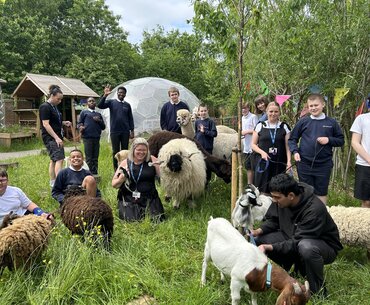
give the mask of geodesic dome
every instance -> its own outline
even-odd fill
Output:
[[[146,77],[144,78],[136,79],[125,82],[115,87],[107,98],[108,99],[117,98],[117,88],[123,86],[128,90],[125,99],[131,105],[133,113],[135,129],[135,135],[143,132],[147,132],[151,133],[160,130],[160,112],[162,107],[165,102],[169,101],[168,91],[169,87],[174,86],[178,88],[180,93],[180,100],[184,101],[189,107],[190,111],[200,103],[198,98],[189,90],[181,84],[166,79],[153,77]],[[109,109],[105,109],[100,111],[106,119],[108,129],[109,127]]]

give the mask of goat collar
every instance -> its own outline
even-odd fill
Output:
[[[271,288],[271,278],[272,268],[272,264],[269,262],[268,261],[267,267],[266,282],[266,286],[267,288]]]

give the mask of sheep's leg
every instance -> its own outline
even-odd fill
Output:
[[[257,297],[256,293],[252,292],[248,289],[245,290],[251,294],[251,304],[253,305],[257,305]]]
[[[206,282],[206,273],[208,262],[211,259],[209,250],[207,241],[205,244],[204,255],[204,257],[202,267],[201,284],[203,286],[205,286]]]
[[[196,208],[196,204],[194,200],[192,198],[188,200],[188,204],[189,208],[193,209]]]
[[[220,278],[222,285],[225,281],[225,276],[221,271],[220,273]]]
[[[243,287],[246,284],[243,284],[238,280],[232,276],[231,278],[230,289],[231,291],[232,305],[238,305],[240,300],[240,291]]]
[[[176,209],[178,209],[180,204],[179,200],[175,199],[173,202],[173,207]]]

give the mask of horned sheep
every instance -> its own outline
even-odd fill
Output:
[[[167,131],[161,131],[151,136],[148,140],[150,152],[153,156],[158,157],[159,152],[163,145],[174,139],[187,139],[196,143],[198,149],[202,152],[204,156],[207,169],[215,173],[219,177],[223,179],[226,183],[230,183],[231,179],[231,171],[232,171],[230,162],[226,160],[218,158],[210,154],[202,148],[201,144],[195,140],[188,137],[184,135],[173,132]]]
[[[174,139],[163,145],[158,154],[158,159],[160,164],[161,180],[161,185],[168,195],[174,198],[174,207],[179,207],[180,202],[191,197],[192,201],[189,204],[193,204],[193,199],[203,192],[205,188],[206,178],[206,167],[203,155],[194,142],[187,139]]]
[[[10,270],[17,269],[21,267],[29,267],[33,260],[37,258],[47,246],[48,240],[54,224],[54,220],[47,220],[46,218],[33,215],[22,216],[12,215],[8,215],[4,217],[1,231],[0,229],[0,270],[3,270],[6,266]]]
[[[271,265],[268,261],[267,256],[254,245],[250,243],[232,226],[230,222],[223,218],[215,218],[208,221],[207,239],[205,245],[201,281],[204,286],[206,282],[206,272],[208,261],[212,260],[213,264],[221,271],[221,280],[224,280],[224,274],[231,276],[231,282],[230,287],[231,291],[232,305],[238,305],[240,298],[240,291],[243,287],[247,292],[251,293],[252,301],[252,305],[257,305],[257,301],[255,292],[265,291],[270,287],[279,293],[276,303],[278,305],[288,304],[295,305],[301,305],[306,304],[310,296],[308,283],[306,280],[305,285],[301,285],[283,269],[275,264]],[[271,267],[271,279],[268,279],[268,271]]]
[[[102,234],[105,245],[108,246],[113,232],[113,227],[114,225],[112,209],[105,201],[97,197],[94,198],[86,195],[86,191],[79,186],[70,186],[67,190],[61,208],[61,215],[62,221],[66,227],[70,230],[72,234],[84,235],[86,231],[99,234],[97,231],[100,227],[100,233]]]

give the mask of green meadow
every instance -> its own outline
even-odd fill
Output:
[[[222,180],[213,178],[209,188],[197,201],[197,207],[191,210],[185,203],[177,210],[163,200],[167,219],[162,223],[153,225],[148,218],[139,223],[126,223],[119,220],[116,205],[116,190],[111,187],[111,179],[113,172],[110,147],[108,143],[102,143],[99,165],[101,180],[99,184],[104,199],[110,204],[114,212],[115,222],[111,252],[106,251],[99,245],[93,245],[82,242],[79,237],[72,236],[62,223],[57,212],[56,216],[57,224],[50,237],[48,248],[30,270],[4,271],[0,278],[0,305],[21,305],[30,304],[34,305],[107,304],[111,305],[126,304],[143,295],[148,295],[154,298],[157,304],[175,305],[180,304],[207,304],[222,305],[231,303],[228,278],[225,284],[221,284],[218,270],[213,266],[209,266],[207,273],[207,286],[201,287],[200,280],[207,223],[210,216],[230,218],[230,185],[226,185]],[[370,304],[370,265],[366,258],[366,250],[361,248],[345,248],[333,264],[326,266],[325,272],[329,297],[325,299],[313,297],[309,304],[337,305],[342,304]],[[10,185],[18,186],[28,195],[30,199],[47,211],[56,212],[59,204],[51,198],[48,174],[48,155],[39,155],[10,160],[19,162],[18,168],[9,168]],[[331,189],[329,204],[358,205],[350,193]],[[273,290],[258,294],[258,304],[262,305],[275,304],[277,295]],[[242,292],[241,304],[249,304],[250,300],[249,294]],[[162,200],[165,192],[158,186]]]

